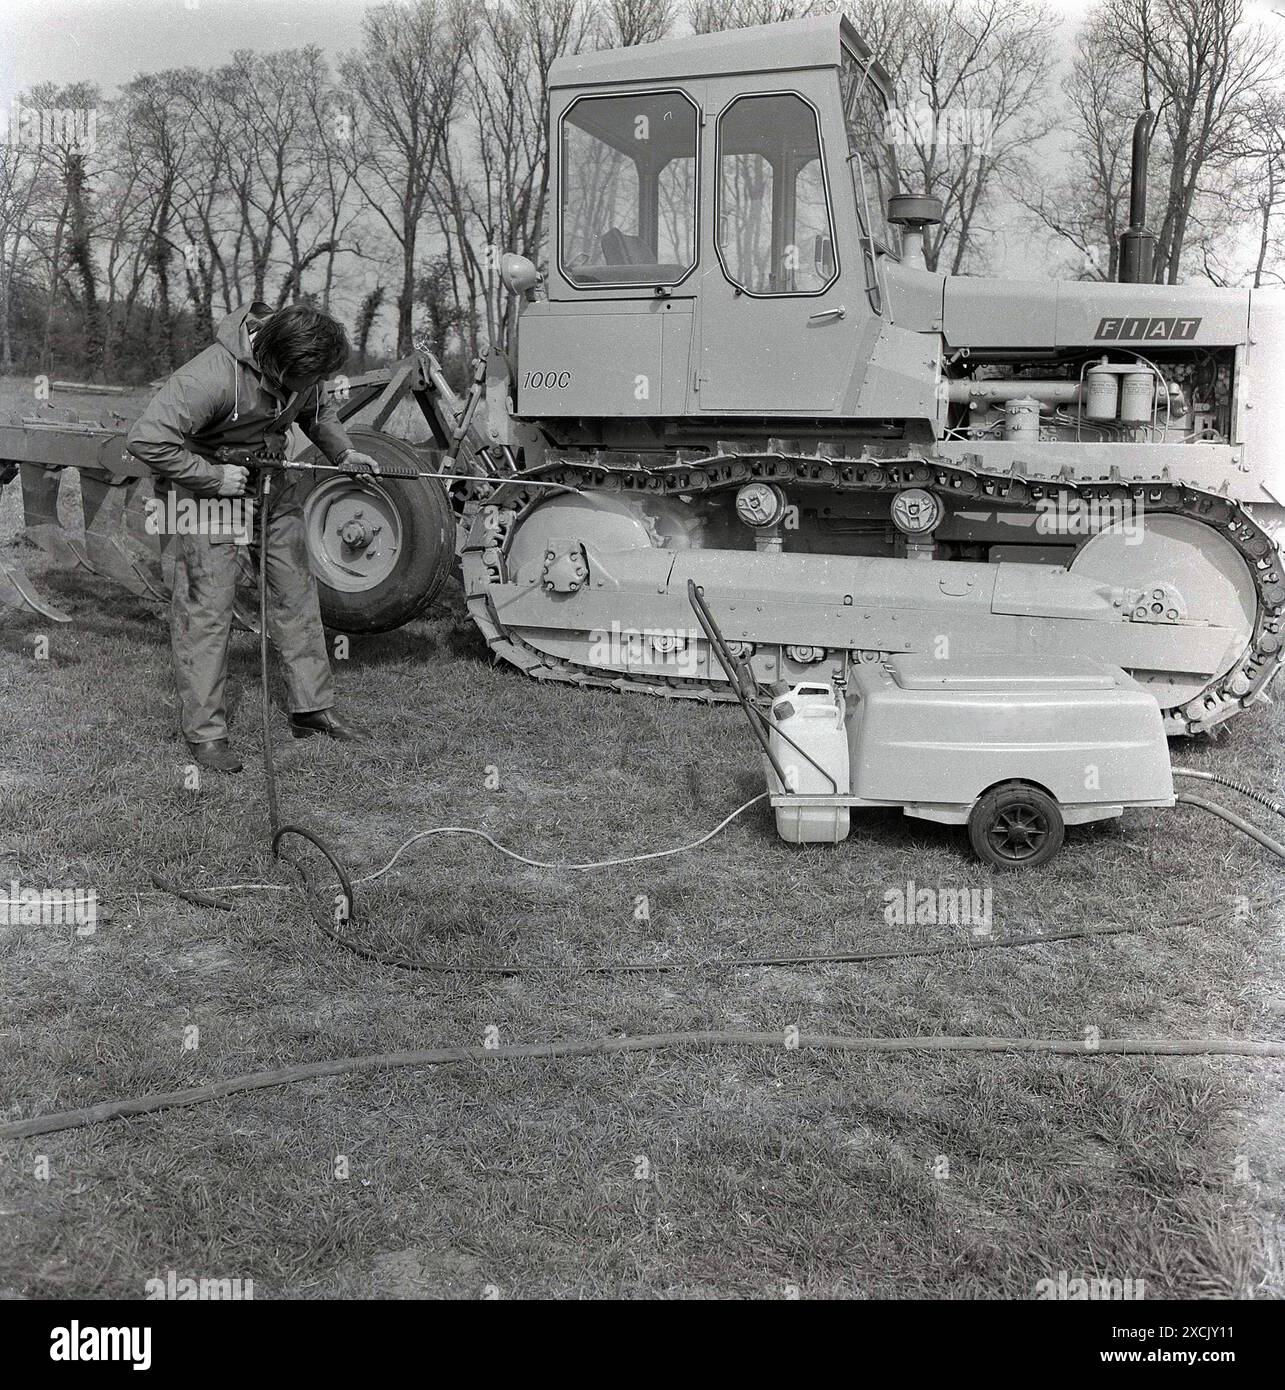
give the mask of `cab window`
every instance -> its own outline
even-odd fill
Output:
[[[588,287],[618,285],[667,285],[679,282],[695,266],[698,117],[694,104],[678,91],[580,99],[567,110],[561,124],[560,189],[560,264],[569,282]]]
[[[795,93],[739,97],[720,116],[718,134],[718,208],[717,245],[724,270],[733,284],[754,295],[815,294],[830,286],[838,273],[832,221],[816,111]]]
[[[887,221],[888,200],[899,191],[900,181],[895,145],[889,136],[886,105],[882,93],[853,54],[844,48],[840,73],[841,91],[850,156],[852,160],[859,210],[864,224],[867,208],[872,224],[866,232],[882,248],[896,254],[899,250],[897,234]]]

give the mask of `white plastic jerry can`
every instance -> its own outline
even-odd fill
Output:
[[[847,796],[850,791],[849,752],[843,696],[830,684],[802,682],[772,700],[769,745],[789,784],[782,789],[775,773],[769,766],[768,781],[773,791],[783,790],[801,796]],[[846,805],[811,806],[787,802],[776,807],[776,825],[781,838],[793,843],[838,843],[850,833],[850,811]]]

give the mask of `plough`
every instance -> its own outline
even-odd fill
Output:
[[[132,420],[118,415],[111,423],[27,416],[0,424],[0,486],[19,480],[22,495],[25,539],[62,567],[107,579],[141,598],[168,603],[167,561],[172,535],[149,522],[153,500],[164,502],[169,486],[130,454],[125,443]],[[393,478],[445,472],[469,438],[485,371],[485,361],[479,364],[472,387],[462,399],[449,385],[437,359],[426,351],[352,379],[339,378],[328,384],[327,393],[345,422],[373,405],[371,423],[359,430],[365,446],[373,448]],[[63,624],[70,616],[41,594],[19,562],[0,546],[0,603]],[[429,426],[433,442],[415,453],[425,455],[418,470],[387,454],[407,448],[405,442],[382,431],[395,410],[407,399],[415,400]],[[63,481],[70,469],[78,475],[82,524],[79,532],[69,528],[60,514]],[[491,464],[476,438],[470,456]],[[291,451],[303,463],[311,461],[306,446]],[[315,476],[333,471],[318,463]],[[480,482],[489,469],[477,467]],[[307,446],[301,434],[295,444]]]

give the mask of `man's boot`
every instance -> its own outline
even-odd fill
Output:
[[[187,746],[194,762],[197,766],[228,774],[239,773],[244,765],[231,750],[227,738],[213,741],[197,743],[187,742]]]
[[[293,713],[290,717],[291,733],[296,738],[304,738],[319,734],[323,734],[337,741],[352,742],[365,742],[369,739],[365,731],[354,725],[345,722],[335,715],[331,709],[317,711]]]

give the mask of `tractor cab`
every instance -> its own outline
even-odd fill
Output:
[[[550,71],[550,109],[554,215],[545,298],[526,307],[519,329],[517,414],[549,421],[577,419],[596,443],[625,443],[666,420],[710,430],[719,418],[860,416],[878,398],[878,414],[934,416],[936,366],[914,329],[894,326],[889,308],[889,267],[898,272],[899,232],[887,220],[888,201],[898,190],[885,128],[889,97],[887,78],[851,24],[837,15],[766,26],[560,59]],[[941,278],[918,271],[928,289]]]

